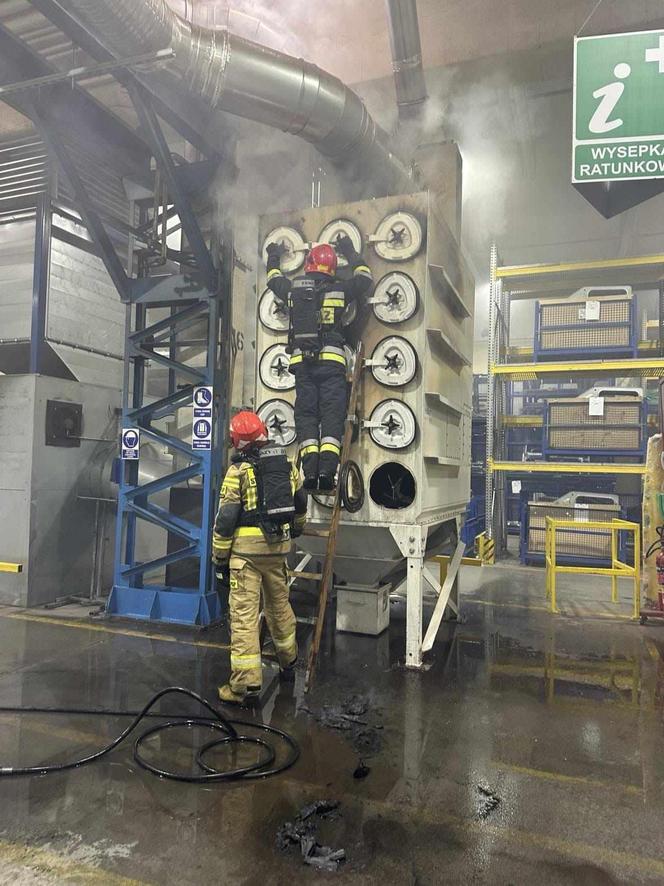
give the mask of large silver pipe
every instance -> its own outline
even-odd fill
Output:
[[[426,85],[423,69],[421,43],[416,0],[385,0],[387,10],[394,76],[398,105],[400,112],[425,101],[427,97]]]
[[[225,30],[210,30],[193,25],[177,16],[163,0],[62,0],[62,4],[117,56],[128,56],[172,47],[176,55],[171,67],[176,68],[186,90],[204,98],[214,108],[269,125],[300,137],[315,146],[321,153],[335,162],[351,164],[368,172],[374,181],[393,191],[408,190],[411,186],[410,172],[390,149],[388,136],[375,122],[358,96],[337,78],[311,64],[236,36]]]

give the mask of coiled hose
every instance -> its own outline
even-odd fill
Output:
[[[0,766],[0,777],[42,775],[78,768],[101,759],[123,743],[143,720],[149,717],[167,720],[138,734],[133,744],[133,758],[140,767],[157,776],[175,781],[190,783],[206,783],[242,779],[260,779],[281,773],[292,767],[299,757],[300,750],[296,741],[284,731],[263,723],[227,718],[201,696],[189,689],[173,686],[164,689],[154,695],[140,711],[101,709],[0,706],[0,713],[27,714],[57,714],[99,716],[133,716],[133,720],[116,738],[103,748],[82,758],[63,763],[22,767]],[[190,775],[163,769],[147,761],[141,753],[143,743],[152,735],[178,728],[203,728],[222,735],[206,743],[197,753],[195,760],[202,773]],[[221,770],[213,768],[202,758],[216,747],[239,744],[256,745],[262,752],[258,762],[244,766]],[[211,716],[192,717],[181,714],[152,713],[151,709],[164,695],[182,695],[195,701],[209,712]],[[274,765],[277,754],[275,747],[266,739],[239,733],[236,727],[249,727],[283,742],[287,749],[286,759]]]

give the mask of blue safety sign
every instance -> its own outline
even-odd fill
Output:
[[[121,456],[122,460],[138,460],[140,455],[140,433],[139,429],[131,428],[126,428],[122,430],[121,441]]]
[[[212,386],[199,386],[194,389],[193,398],[193,415],[194,419],[203,418],[212,418],[213,400],[213,390]]]
[[[192,449],[197,450],[211,450],[212,446],[212,421],[208,419],[196,419],[193,424]]]

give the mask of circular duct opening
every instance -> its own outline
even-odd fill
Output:
[[[369,491],[370,497],[375,504],[392,510],[405,509],[412,505],[415,499],[416,490],[415,478],[409,469],[400,463],[392,462],[387,462],[376,469],[371,477]]]

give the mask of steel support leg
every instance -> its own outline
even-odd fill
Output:
[[[410,668],[422,668],[423,605],[424,562],[428,530],[428,526],[415,525],[391,526],[390,531],[407,563],[406,588],[407,601],[406,646],[405,665]]]

